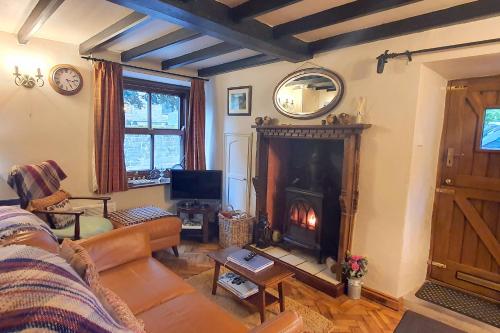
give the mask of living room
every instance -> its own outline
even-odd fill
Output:
[[[491,0],[352,1],[334,0],[314,1],[202,0],[134,1],[122,0],[4,1],[0,24],[0,182],[7,182],[15,166],[35,165],[52,160],[65,172],[60,187],[74,196],[108,197],[109,213],[151,206],[188,220],[208,203],[210,216],[208,241],[187,230],[157,241],[150,233],[151,248],[163,243],[163,249],[154,252],[155,260],[181,277],[212,302],[229,313],[254,331],[261,329],[258,307],[245,307],[238,301],[221,301],[211,293],[215,257],[223,238],[234,235],[221,233],[225,211],[244,211],[254,224],[252,238],[245,241],[248,249],[289,269],[294,275],[283,280],[286,310],[280,318],[278,303],[268,307],[269,333],[285,329],[271,327],[273,317],[292,325],[300,320],[303,332],[341,331],[406,332],[428,325],[427,331],[494,331],[498,324],[499,284],[499,146],[481,147],[487,119],[496,117],[500,82],[499,3]],[[335,190],[324,192],[323,221],[315,214],[313,226],[328,225],[326,215],[335,214],[335,234],[308,245],[289,232],[285,219],[291,187],[314,192],[329,181]],[[220,170],[220,195],[202,200],[201,206],[183,206],[183,200],[202,199],[203,194],[175,195],[173,178],[184,170]],[[343,267],[347,252],[368,258],[368,272],[362,277],[361,300],[349,298],[348,282]],[[311,111],[296,111],[289,87],[305,91],[326,79],[329,87],[313,89],[335,96]],[[469,296],[484,303],[479,311],[460,311],[438,300],[422,299],[422,287],[442,287],[465,302]],[[125,126],[121,127],[106,114],[119,103],[123,95]],[[164,104],[158,96],[167,96],[175,105],[173,114],[155,113],[154,106]],[[105,66],[124,72],[114,78],[123,87],[110,88]],[[76,88],[57,81],[58,69],[75,79]],[[304,260],[293,266],[280,253]],[[98,205],[98,201],[83,204],[78,201],[74,208]],[[230,311],[233,306],[244,312],[242,316]],[[189,286],[178,280],[180,292]],[[202,330],[186,323],[183,329]],[[251,247],[261,239],[266,246]],[[167,315],[158,313],[153,323]],[[234,331],[245,331],[234,322]],[[160,323],[154,331],[166,330]],[[117,159],[109,151],[120,152]],[[270,287],[278,295],[277,284]]]

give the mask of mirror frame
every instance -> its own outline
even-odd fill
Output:
[[[343,96],[344,92],[344,85],[343,81],[339,75],[332,71],[322,68],[309,68],[297,71],[296,71],[288,75],[278,83],[274,90],[273,97],[273,102],[274,106],[278,112],[288,117],[296,119],[310,119],[319,117],[333,110],[340,102]],[[302,115],[294,114],[287,111],[280,107],[277,101],[277,95],[280,88],[282,87],[292,79],[306,74],[317,74],[321,75],[326,76],[332,80],[336,84],[338,88],[338,92],[336,96],[330,103],[313,113]]]

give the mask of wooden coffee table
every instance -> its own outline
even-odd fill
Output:
[[[207,256],[215,261],[215,269],[213,281],[212,294],[215,295],[218,287],[219,286],[228,291],[224,286],[218,284],[220,269],[221,265],[235,273],[254,283],[258,286],[258,293],[250,296],[243,300],[253,305],[259,310],[260,314],[261,323],[265,321],[265,309],[267,305],[273,304],[279,301],[281,313],[285,310],[285,306],[282,281],[287,278],[291,277],[295,274],[281,263],[274,262],[274,265],[257,273],[248,270],[232,262],[226,261],[229,254],[240,249],[237,247],[230,247],[225,249],[209,253]],[[266,288],[274,286],[277,285],[278,289],[279,298],[267,292]]]

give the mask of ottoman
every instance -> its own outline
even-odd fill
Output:
[[[115,228],[121,228],[139,224],[144,224],[149,232],[150,238],[150,243],[152,251],[157,251],[162,249],[171,248],[176,256],[178,256],[177,246],[180,242],[181,221],[177,216],[157,207],[149,206],[147,207],[141,207],[116,211],[109,214],[109,218]]]

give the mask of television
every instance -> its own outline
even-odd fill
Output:
[[[201,200],[208,200],[213,199],[220,200],[222,197],[222,170],[191,171],[187,170],[177,170],[173,169],[171,172],[171,185],[170,198],[173,200],[189,199],[194,200],[200,199]]]

